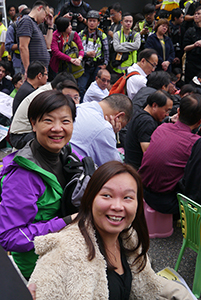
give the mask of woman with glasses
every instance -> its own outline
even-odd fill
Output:
[[[158,54],[158,64],[156,70],[157,71],[162,70],[170,72],[171,70],[171,64],[173,61],[175,57],[175,53],[172,41],[171,40],[166,34],[168,31],[169,25],[169,21],[166,19],[160,19],[156,24],[155,29],[155,33],[151,34],[147,39],[146,43],[145,44],[145,48],[151,48],[156,50]]]

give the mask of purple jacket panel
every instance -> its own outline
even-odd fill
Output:
[[[67,55],[62,52],[63,44],[63,40],[61,34],[57,29],[53,34],[52,43],[51,45],[52,55],[50,62],[50,67],[51,67],[53,71],[57,73],[58,71],[60,60],[64,60],[65,61],[70,62],[71,58],[71,57]],[[73,41],[77,44],[79,51],[79,56],[83,57],[84,56],[84,52],[82,42],[77,32],[75,32]]]
[[[55,232],[66,226],[66,224],[62,218],[56,217],[48,221],[41,221],[34,223],[33,222],[38,211],[37,204],[36,205],[38,198],[42,196],[45,190],[45,186],[41,177],[35,172],[27,170],[19,166],[18,164],[11,160],[16,153],[13,153],[5,158],[3,162],[4,165],[0,174],[0,178],[9,171],[3,182],[2,201],[0,207],[0,244],[8,251],[24,252],[29,251],[34,248],[33,240],[35,236],[44,235],[51,232]]]

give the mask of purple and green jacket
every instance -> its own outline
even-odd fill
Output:
[[[58,217],[58,213],[60,208],[60,201],[63,190],[55,175],[43,169],[35,159],[32,154],[29,142],[24,148],[5,157],[3,161],[3,167],[0,172],[1,188],[1,196],[2,200],[0,206],[0,243],[5,250],[11,251],[14,259],[22,273],[25,277],[29,277],[34,268],[37,256],[34,252],[34,237],[58,231],[67,225],[63,219]]]

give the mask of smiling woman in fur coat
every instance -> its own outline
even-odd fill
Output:
[[[159,299],[187,300],[192,298],[184,287],[172,281],[167,280],[155,274],[151,267],[147,254],[149,243],[149,237],[143,210],[143,192],[140,176],[131,166],[115,161],[104,164],[96,170],[87,187],[83,197],[79,214],[72,224],[58,232],[35,238],[35,245],[36,253],[40,255],[29,283],[36,283],[36,299],[45,300],[49,299],[60,300],[117,300],[140,299],[148,300]]]

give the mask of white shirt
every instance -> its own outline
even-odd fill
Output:
[[[102,100],[109,95],[109,92],[107,88],[103,90],[99,87],[96,81],[95,81],[91,83],[91,84],[87,90],[84,96],[83,101],[83,102],[87,102],[96,101],[98,102]]]
[[[127,90],[127,94],[131,101],[136,94],[141,88],[146,86],[147,81],[146,74],[138,64],[134,63],[131,67],[128,68],[128,73],[130,73],[134,71],[136,71],[140,73],[140,75],[134,75],[130,77],[127,81],[127,87],[126,85]]]
[[[0,43],[5,43],[6,37],[6,31],[3,30],[0,36]]]

